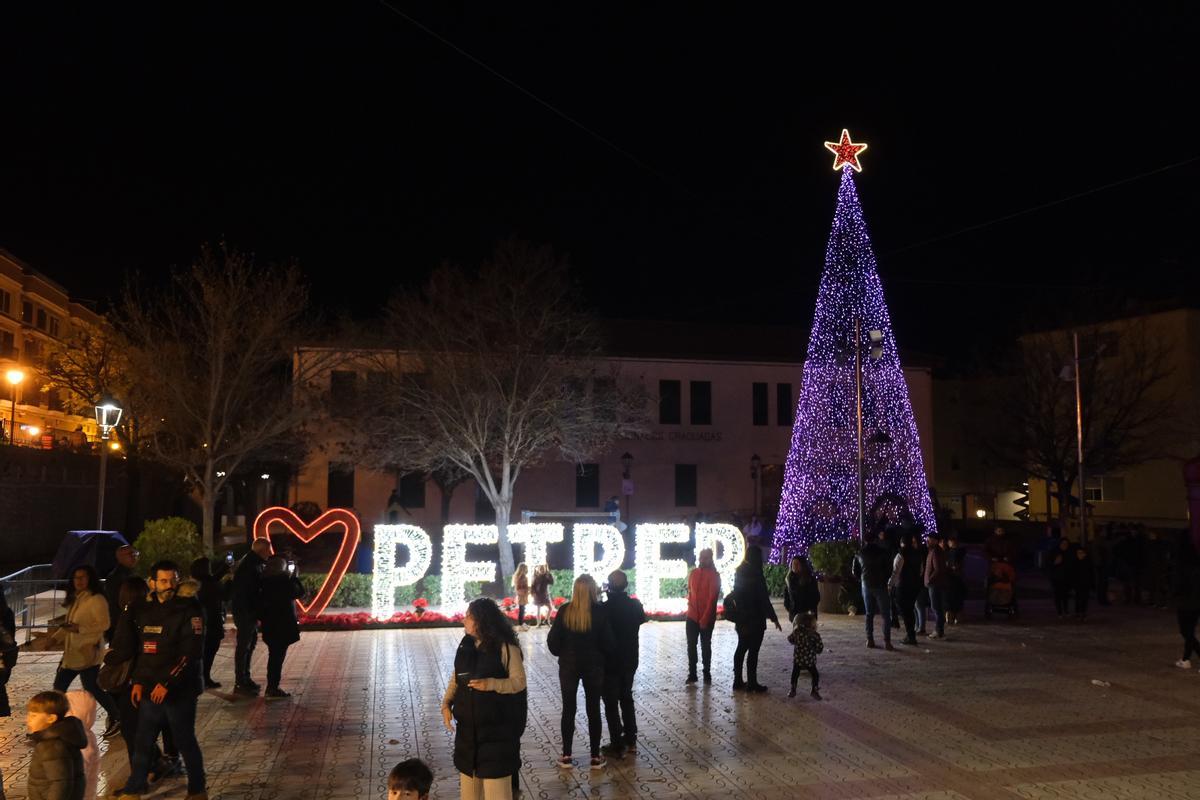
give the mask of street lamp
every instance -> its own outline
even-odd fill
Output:
[[[754,514],[761,516],[761,471],[762,459],[756,454],[752,454],[750,461],[750,474],[753,485],[753,502]]]
[[[105,395],[95,407],[95,415],[102,441],[100,449],[100,467],[97,514],[97,530],[103,530],[103,522],[107,461],[109,449],[108,442],[111,431],[118,425],[124,409],[110,396]]]
[[[25,379],[25,372],[19,369],[11,369],[7,371],[6,377],[11,386],[11,416],[9,434],[10,432],[10,446],[15,445],[15,415],[17,391],[17,386]]]

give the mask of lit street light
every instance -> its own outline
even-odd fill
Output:
[[[123,410],[110,396],[105,395],[95,407],[95,414],[98,427],[101,433],[99,486],[96,530],[103,530],[103,521],[106,481],[107,458],[110,447],[108,440],[111,432],[119,423]],[[119,449],[119,443],[112,442],[112,449]]]

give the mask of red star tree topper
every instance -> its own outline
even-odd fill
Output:
[[[862,168],[858,160],[858,154],[867,148],[867,143],[853,143],[847,129],[843,129],[841,133],[840,142],[824,142],[824,147],[835,154],[835,159],[833,167],[835,171],[841,169],[845,166],[850,166],[857,172],[861,172]]]

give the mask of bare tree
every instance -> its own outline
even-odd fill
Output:
[[[174,273],[170,287],[153,293],[131,284],[114,322],[129,344],[130,372],[144,398],[145,412],[157,421],[145,448],[150,456],[184,473],[202,508],[204,547],[212,550],[216,502],[226,482],[244,465],[261,458],[296,456],[296,450],[303,447],[302,425],[309,414],[309,391],[296,391],[309,383],[309,369],[329,369],[325,359],[294,359],[295,348],[308,334],[307,289],[295,267],[263,267],[250,256],[222,245],[203,249],[191,268]]]
[[[1102,474],[1141,464],[1152,459],[1172,456],[1168,431],[1176,418],[1175,400],[1164,383],[1170,373],[1170,347],[1149,328],[1144,317],[1078,328],[1081,343],[1080,380],[1085,468],[1088,474]],[[1072,487],[1078,477],[1076,409],[1073,371],[1074,349],[1071,331],[1062,330],[1025,335],[1000,375],[992,377],[981,394],[979,443],[1003,466],[1024,471],[1047,482],[1059,500],[1059,515],[1064,524],[1068,517]]]
[[[582,312],[567,280],[565,263],[549,249],[509,240],[500,244],[476,275],[448,265],[437,270],[423,292],[397,296],[387,308],[386,349],[375,351],[376,367],[389,375],[385,390],[366,396],[357,434],[345,447],[359,463],[375,468],[447,474],[463,472],[475,479],[495,510],[502,574],[511,576],[515,564],[507,533],[515,487],[523,471],[553,458],[581,462],[606,449],[618,437],[641,429],[646,406],[641,386],[626,386],[599,358],[602,350],[593,320]]]

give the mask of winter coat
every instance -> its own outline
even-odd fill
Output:
[[[284,574],[263,578],[260,587],[258,617],[262,622],[262,639],[268,645],[289,645],[299,641],[300,637],[296,605],[295,601],[303,596],[305,590],[299,579],[285,572]]]
[[[527,723],[527,697],[526,680],[520,648],[513,645],[504,645],[502,652],[496,653],[480,650],[472,637],[464,636],[455,655],[455,672],[442,703],[450,707],[456,721],[453,762],[460,773],[480,778],[503,778],[515,774],[520,768],[520,741]],[[491,691],[472,690],[468,684],[474,679],[491,679]]]
[[[602,604],[593,603],[591,608],[592,622],[589,630],[581,632],[571,630],[565,625],[566,612],[570,605],[569,601],[560,608],[547,635],[547,647],[552,654],[558,657],[560,671],[587,673],[594,670],[603,671],[606,654],[616,650],[616,643],[606,610]]]
[[[900,550],[896,557],[901,561],[896,589],[901,596],[914,599],[923,586],[923,576],[924,564],[919,550],[908,547]]]
[[[947,590],[951,584],[951,576],[945,562],[945,551],[938,547],[930,547],[925,566],[924,583],[929,589]]]
[[[632,598],[625,592],[609,589],[607,600],[603,605],[614,636],[614,649],[607,654],[607,666],[624,673],[631,673],[637,670],[639,660],[639,630],[641,625],[645,623],[646,617],[643,606],[639,600]]]
[[[87,744],[82,753],[85,781],[84,800],[94,800],[97,796],[97,789],[100,764],[100,754],[96,737],[92,729],[95,723],[97,714],[97,704],[95,698],[88,691],[80,689],[67,692],[70,716],[79,719],[83,726],[86,734]]]
[[[784,595],[784,605],[791,617],[804,612],[817,613],[820,600],[820,591],[818,583],[814,576],[802,581],[801,574],[789,571],[786,579]]]
[[[134,575],[133,570],[119,563],[106,577],[104,581],[104,593],[108,604],[110,624],[105,634],[106,640],[111,641],[113,636],[114,629],[121,610],[119,603],[119,596],[120,588],[125,579]]]
[[[531,588],[535,605],[542,606],[550,606],[549,588],[553,583],[554,579],[552,573],[546,573],[534,577],[531,584]]]
[[[194,596],[187,596],[186,592],[195,590],[194,582],[184,582],[176,594],[162,603],[155,594],[129,608],[128,612],[136,634],[136,660],[133,668],[132,683],[148,688],[161,684],[170,691],[195,696],[203,692],[203,661],[204,611]]]
[[[797,624],[792,632],[788,637],[788,641],[794,645],[794,663],[802,667],[811,667],[815,665],[816,656],[823,652],[823,642],[818,632],[812,629]]]
[[[239,626],[254,619],[258,606],[258,598],[263,570],[266,562],[251,549],[243,558],[236,568],[233,580],[231,603],[231,609],[236,622],[240,622]]]
[[[852,566],[853,577],[861,582],[871,589],[886,589],[892,570],[893,559],[886,547],[876,542],[870,542],[862,547],[854,559]]]
[[[1067,550],[1057,550],[1050,554],[1049,558],[1050,568],[1050,580],[1053,585],[1065,587],[1071,585],[1073,581],[1073,575],[1076,558],[1072,549],[1068,548]]]
[[[751,629],[758,628],[765,629],[767,619],[779,623],[770,597],[761,565],[748,560],[738,567],[735,573],[733,592],[736,604],[737,627]]]
[[[694,621],[703,629],[714,627],[716,620],[716,607],[720,599],[720,576],[715,568],[695,567],[688,576],[687,619]]]
[[[34,746],[27,777],[27,800],[83,800],[85,793],[85,777],[82,750],[89,744],[83,725],[79,719],[70,716],[60,719],[46,729],[28,736]]]
[[[518,606],[524,606],[529,604],[530,590],[530,585],[527,575],[519,579],[514,578],[514,589],[516,596]]]
[[[200,585],[197,597],[205,612],[205,621],[206,639],[221,639],[224,635],[225,614],[223,600],[223,589],[220,578],[226,573],[227,569],[223,564],[217,574],[196,579]]]
[[[100,664],[103,660],[104,648],[104,635],[110,626],[108,603],[106,598],[101,594],[95,594],[85,589],[77,595],[67,612],[66,621],[78,625],[80,629],[76,632],[66,631],[64,650],[61,664],[64,668],[80,671]]]
[[[1072,587],[1078,592],[1086,593],[1091,591],[1095,586],[1095,571],[1093,562],[1089,554],[1081,560],[1072,553],[1071,574]]]

